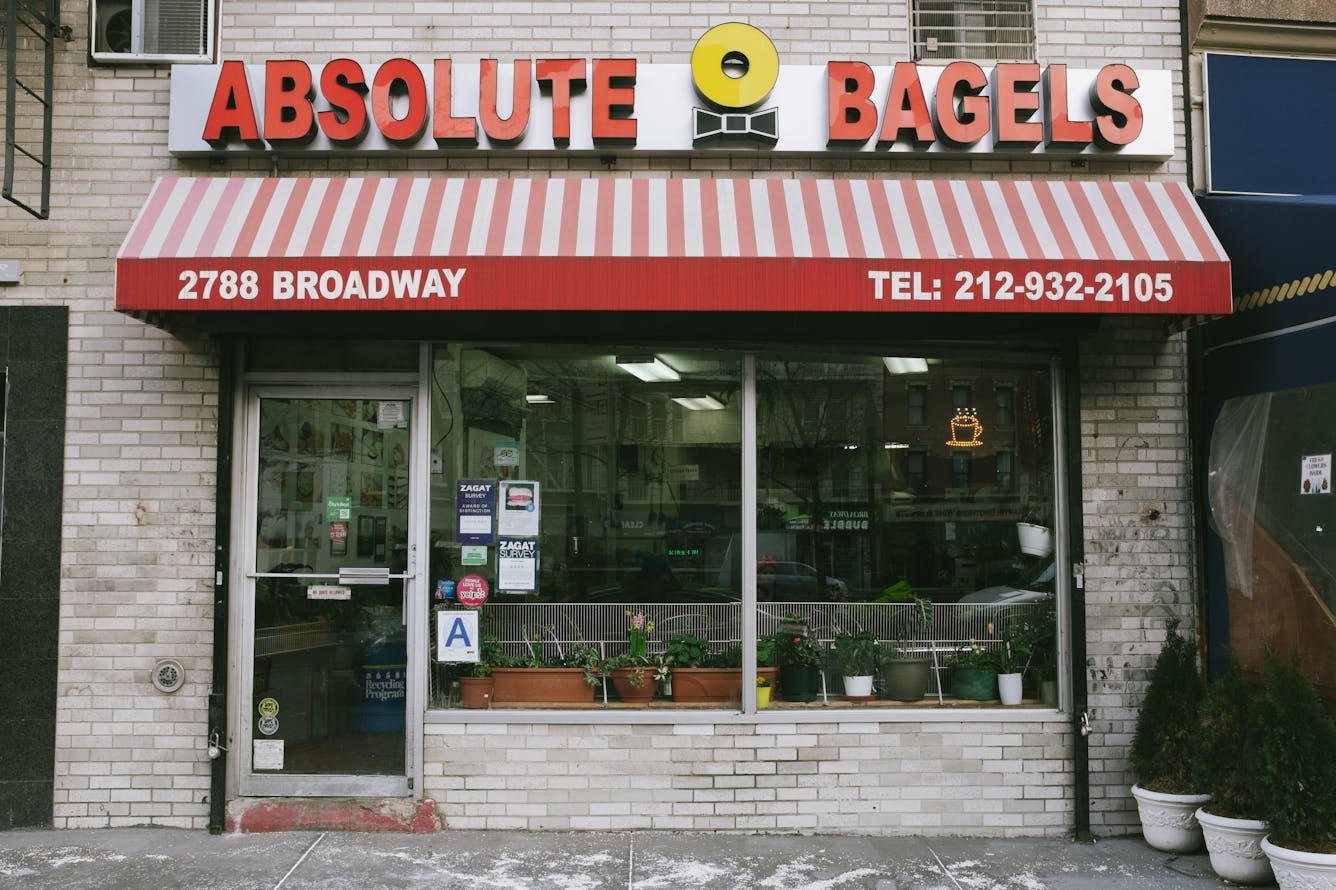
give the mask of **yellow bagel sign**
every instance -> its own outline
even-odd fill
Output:
[[[774,45],[764,33],[751,25],[732,22],[711,27],[697,42],[692,52],[690,64],[695,87],[700,97],[721,109],[746,110],[762,102],[774,87],[778,79],[779,57]],[[742,68],[741,74],[735,74],[729,69],[736,65]]]

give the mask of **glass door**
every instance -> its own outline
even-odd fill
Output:
[[[409,624],[416,572],[411,500],[413,403],[409,390],[324,388],[316,398],[307,390],[270,389],[253,392],[248,404],[249,451],[246,517],[249,549],[245,587],[249,670],[242,673],[247,712],[241,722],[246,749],[242,759],[242,794],[335,795],[408,794],[408,715],[410,698]]]

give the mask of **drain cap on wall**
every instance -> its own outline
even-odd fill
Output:
[[[155,688],[162,693],[173,693],[177,691],[185,684],[185,672],[183,667],[177,660],[165,659],[157,662],[152,669],[152,681]]]

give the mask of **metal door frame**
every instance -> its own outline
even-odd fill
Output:
[[[228,736],[231,740],[229,795],[297,797],[408,797],[421,795],[423,730],[426,672],[420,668],[425,664],[427,636],[425,542],[429,475],[429,403],[423,400],[419,376],[399,374],[363,375],[357,383],[347,383],[347,375],[258,375],[236,389],[235,408],[239,421],[232,432],[234,453],[242,456],[233,491],[232,540],[239,542],[229,567],[232,590],[240,594],[231,598],[229,619],[235,631],[231,636],[232,709]],[[403,775],[278,774],[256,773],[251,769],[254,716],[250,706],[253,691],[255,550],[253,530],[258,507],[259,407],[261,398],[295,398],[324,399],[347,398],[399,400],[410,403],[410,439],[408,529],[408,562],[404,575],[407,657],[405,716],[405,767]]]

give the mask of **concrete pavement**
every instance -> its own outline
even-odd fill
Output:
[[[443,832],[429,835],[321,832],[210,835],[205,832],[155,828],[0,832],[0,888],[18,890],[369,890],[408,888],[488,890],[1148,890],[1198,890],[1228,886],[1214,877],[1205,853],[1177,856],[1152,851],[1140,837],[1111,838],[1085,844],[1067,840],[704,834],[648,832],[622,833]]]

